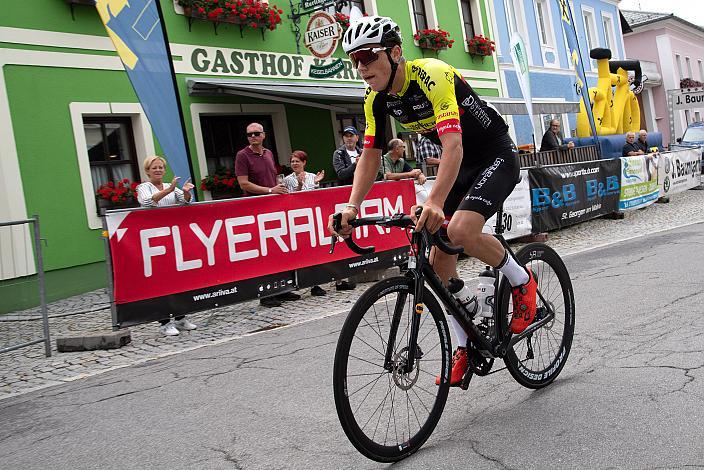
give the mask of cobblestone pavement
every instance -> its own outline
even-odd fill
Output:
[[[131,328],[132,343],[118,350],[65,353],[56,353],[55,346],[50,358],[44,358],[44,345],[40,344],[0,354],[0,399],[75,380],[107,371],[226,341],[267,329],[297,324],[346,312],[364,289],[366,285],[361,285],[353,292],[336,292],[332,283],[324,286],[328,293],[326,297],[311,297],[308,289],[300,291],[303,297],[300,301],[284,303],[282,307],[269,309],[262,307],[255,301],[218,308],[190,315],[189,319],[198,325],[198,330],[175,337],[164,337],[159,333],[157,322]],[[691,191],[672,196],[670,204],[655,204],[646,209],[626,213],[623,220],[597,219],[550,234],[547,243],[564,256],[618,241],[694,223],[704,222],[704,191]],[[103,289],[55,302],[49,305],[51,339],[82,332],[109,330],[111,324],[107,293]],[[41,336],[41,321],[26,319],[37,318],[37,309],[0,316],[0,348]],[[475,277],[482,267],[475,260],[460,261],[459,270],[462,278],[467,279]],[[340,326],[345,316],[339,315]]]

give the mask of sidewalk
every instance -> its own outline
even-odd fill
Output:
[[[37,389],[79,379],[107,371],[210,345],[228,341],[263,330],[301,323],[346,312],[368,285],[359,285],[355,291],[336,293],[333,283],[322,286],[329,293],[324,297],[311,297],[308,288],[299,292],[303,297],[300,301],[284,303],[280,308],[263,308],[255,301],[218,308],[190,315],[189,319],[198,325],[198,330],[175,337],[164,337],[159,333],[157,322],[130,328],[132,335],[132,343],[118,350],[69,353],[58,353],[55,349],[55,339],[60,336],[98,330],[109,330],[111,325],[107,294],[103,289],[52,303],[49,308],[53,354],[52,358],[45,358],[43,344],[0,354],[0,399]],[[704,221],[704,191],[690,190],[672,197],[670,204],[655,204],[646,209],[628,212],[623,220],[598,219],[549,234],[548,243],[563,256],[618,241]],[[41,330],[41,321],[26,319],[38,317],[38,309],[33,309],[0,317],[0,348],[9,340],[15,343],[17,339]],[[483,267],[473,259],[460,262],[459,270],[463,279],[472,279]],[[345,317],[341,314],[338,321],[341,327]]]

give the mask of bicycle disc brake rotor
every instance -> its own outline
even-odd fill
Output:
[[[418,380],[420,369],[420,358],[423,357],[419,347],[415,361],[415,366],[410,373],[406,373],[405,370],[407,363],[408,347],[404,347],[395,354],[393,358],[393,368],[392,373],[393,379],[396,385],[403,390],[406,391],[413,387]]]

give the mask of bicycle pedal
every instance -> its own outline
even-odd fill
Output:
[[[471,379],[474,374],[474,372],[470,369],[469,368],[463,377],[462,380],[459,385],[461,389],[466,391],[468,389]]]

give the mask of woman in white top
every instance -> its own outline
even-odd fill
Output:
[[[143,163],[144,170],[149,178],[148,182],[141,183],[136,189],[139,203],[144,207],[151,207],[187,204],[191,201],[192,197],[191,191],[194,187],[189,178],[184,184],[182,190],[176,186],[180,177],[174,177],[170,184],[163,181],[166,168],[166,160],[159,156],[147,156]],[[179,335],[179,330],[189,331],[198,328],[184,316],[178,316],[173,319],[158,320],[161,325],[160,330],[164,335],[171,336]]]
[[[305,171],[308,155],[303,151],[297,150],[292,153],[290,161],[290,165],[294,172],[283,179],[283,183],[290,193],[318,188],[320,181],[324,178],[325,172],[322,170],[316,174],[310,173]],[[325,290],[316,284],[311,290],[312,296],[322,296],[326,294]]]
[[[316,174],[310,173],[305,171],[308,156],[304,151],[296,150],[291,155],[290,163],[293,173],[284,178],[283,183],[290,193],[298,191],[317,189],[325,174],[324,169]]]
[[[189,178],[184,184],[183,189],[177,188],[177,183],[180,177],[174,177],[170,184],[162,181],[166,170],[166,162],[164,158],[159,156],[149,156],[144,161],[144,169],[149,178],[148,182],[141,183],[137,188],[138,200],[141,206],[146,207],[153,207],[185,204],[189,203],[192,197],[191,191],[194,187]]]

